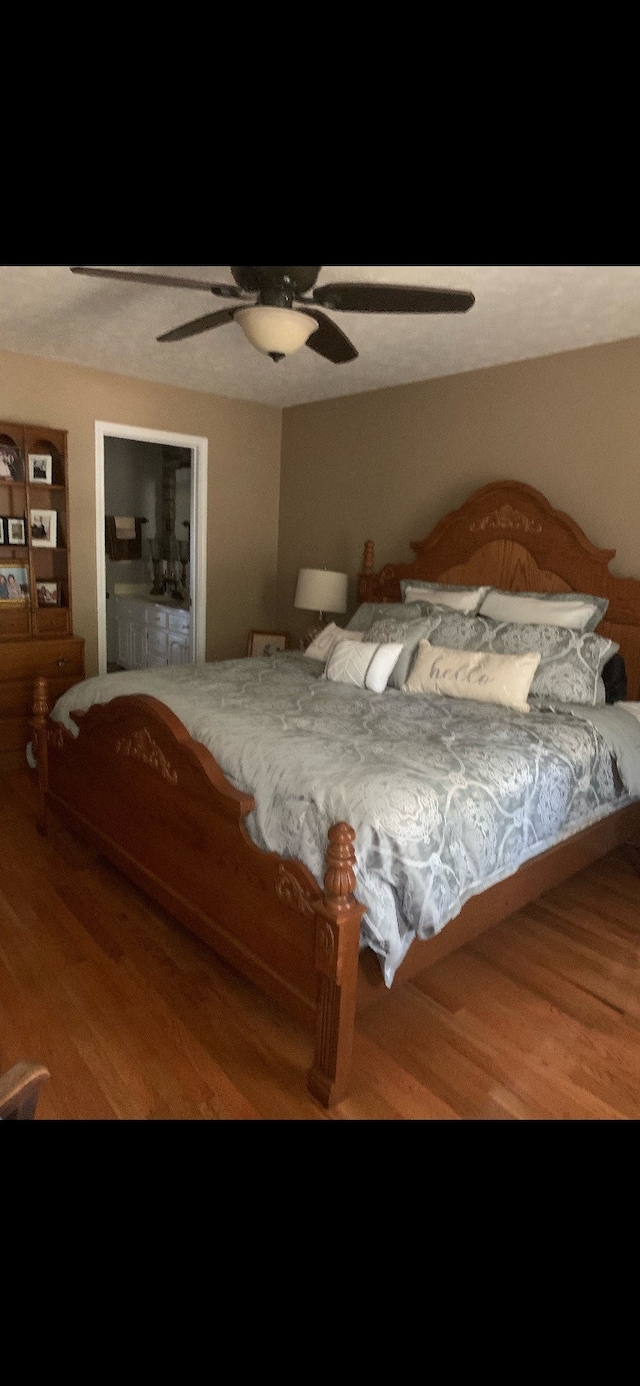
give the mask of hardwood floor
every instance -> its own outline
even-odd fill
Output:
[[[640,1117],[640,879],[620,849],[381,1001],[358,1019],[351,1096],[329,1114],[307,1094],[305,1083],[314,1038],[237,975],[109,865],[62,832],[54,845],[37,834],[35,785],[27,769],[17,765],[0,770],[0,1072],[22,1058],[42,1061],[52,1074],[38,1103],[38,1120],[614,1120]]]

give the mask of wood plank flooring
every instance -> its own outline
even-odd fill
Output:
[[[19,766],[0,770],[0,1072],[22,1058],[42,1061],[52,1074],[39,1099],[37,1120],[410,1120],[632,1120],[640,1117],[640,878],[620,849],[362,1013],[358,1021],[351,1095],[329,1114],[308,1095],[305,1084],[314,1039],[114,870],[65,832],[52,843],[40,837],[35,827],[36,788],[30,772]]]

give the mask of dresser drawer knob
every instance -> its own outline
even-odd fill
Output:
[[[56,662],[58,667],[63,667],[70,662],[68,658],[64,657],[60,657]]]

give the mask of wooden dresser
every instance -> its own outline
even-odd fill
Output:
[[[52,700],[84,677],[84,640],[73,637],[70,571],[70,545],[66,432],[43,425],[0,421],[0,754],[23,752],[30,740],[35,678],[43,675],[49,680]]]
[[[33,714],[34,684],[36,677],[43,676],[50,680],[50,705],[68,688],[84,678],[84,641],[80,638],[66,637],[60,638],[25,640],[0,640],[0,752],[24,750],[31,737],[31,718]]]

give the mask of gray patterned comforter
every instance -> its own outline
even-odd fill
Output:
[[[295,652],[275,656],[108,675],[76,685],[58,700],[52,716],[77,733],[68,713],[124,694],[151,693],[172,709],[194,737],[210,750],[231,783],[254,796],[257,805],[247,820],[247,829],[258,847],[302,860],[321,884],[328,826],[343,819],[356,829],[357,896],[366,907],[361,940],[378,954],[388,986],[415,936],[425,939],[442,930],[470,897],[514,872],[524,861],[629,799],[603,735],[594,725],[567,712],[535,710],[526,715],[491,705],[431,696],[410,696],[390,688],[382,695],[324,680],[322,664]]]

